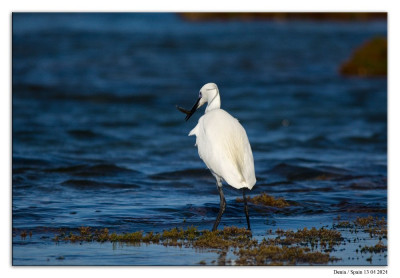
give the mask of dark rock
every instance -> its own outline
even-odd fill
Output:
[[[340,67],[340,73],[344,75],[367,76],[387,76],[387,38],[376,37],[368,41],[355,50],[351,58]]]

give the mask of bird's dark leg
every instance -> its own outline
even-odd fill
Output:
[[[226,203],[223,192],[222,187],[222,183],[220,187],[218,182],[217,185],[217,187],[219,191],[220,199],[220,207],[219,212],[213,227],[212,231],[218,230],[217,229],[217,228],[220,222],[222,216],[225,210],[226,204]]]
[[[250,224],[249,215],[248,210],[247,199],[245,195],[245,192],[246,188],[243,188],[243,195],[244,205],[244,209],[246,216],[247,223],[248,227],[248,230],[251,231]]]

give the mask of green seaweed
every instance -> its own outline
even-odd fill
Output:
[[[381,238],[386,236],[387,230],[387,224],[385,219],[371,216],[359,217],[353,221],[340,221],[329,229],[325,226],[318,229],[314,227],[295,230],[283,230],[279,228],[274,231],[267,230],[264,237],[256,239],[248,229],[233,226],[224,228],[216,231],[200,230],[193,226],[183,228],[177,227],[157,232],[149,232],[137,231],[119,234],[114,232],[110,233],[107,228],[99,229],[88,227],[81,227],[70,232],[61,231],[54,237],[53,241],[78,242],[107,242],[138,245],[145,244],[158,244],[166,246],[193,248],[210,252],[214,252],[219,255],[217,260],[211,261],[211,264],[226,265],[302,265],[325,264],[341,259],[335,257],[330,254],[337,246],[346,244],[351,239],[343,239],[341,232],[336,228],[347,229],[353,232],[359,230],[370,233],[372,238],[379,238],[379,242],[374,246],[360,246],[354,253],[387,253],[387,246],[382,243]],[[198,265],[205,265],[206,261],[200,261]],[[233,253],[234,259],[230,258]]]
[[[237,248],[238,247],[250,246],[256,244],[256,241],[251,239],[251,232],[244,228],[232,227],[224,227],[224,229],[219,231],[210,231],[206,230],[202,232],[200,236],[193,241],[193,247],[198,248],[205,248],[218,249],[225,250],[231,247]]]
[[[291,230],[285,231],[278,229],[276,232],[280,237],[274,240],[279,244],[284,245],[300,244],[305,245],[310,245],[311,247],[318,246],[318,245],[323,248],[327,247],[331,248],[335,245],[338,245],[343,239],[340,232],[335,230],[327,229],[323,227],[318,230],[314,227],[310,229],[306,228],[300,229],[295,232]]]
[[[267,194],[263,192],[259,195],[252,197],[247,197],[247,201],[254,204],[258,205],[262,205],[280,208],[282,208],[290,206],[290,205],[287,201],[282,198],[277,199],[272,196]],[[243,202],[243,199],[237,197],[236,202]]]
[[[24,239],[22,240],[26,239],[27,235],[28,235],[26,231],[25,230],[21,232],[20,235],[21,239]]]
[[[359,228],[364,230],[364,232],[369,233],[371,238],[378,236],[380,237],[387,238],[387,222],[385,218],[381,218],[370,216],[366,217],[359,217],[354,221],[354,225]]]
[[[314,252],[310,252],[309,248],[280,246],[267,244],[264,240],[261,244],[253,248],[242,248],[237,252],[238,258],[235,262],[239,265],[285,265],[308,264],[325,264],[331,261],[337,260],[338,258],[330,257],[329,253]]]
[[[200,231],[195,227],[192,226],[185,229],[181,228],[174,228],[158,233],[152,232],[144,233],[140,231],[129,233],[118,234],[109,232],[107,228],[97,230],[89,227],[82,227],[78,229],[78,233],[69,232],[68,234],[63,232],[55,236],[54,241],[68,241],[73,243],[79,241],[115,242],[134,244],[139,245],[143,243],[148,244],[161,244],[165,246],[186,247],[213,251],[219,253],[218,265],[232,264],[231,258],[227,258],[227,252],[232,249],[237,257],[235,264],[245,265],[262,264],[282,265],[285,264],[312,263],[317,264],[329,262],[332,258],[326,253],[321,255],[319,252],[311,252],[309,247],[299,246],[315,241],[329,241],[341,237],[337,233],[324,229],[317,230],[313,228],[309,230],[305,229],[296,232],[290,231],[277,230],[275,234],[279,235],[274,239],[264,239],[260,242],[253,238],[251,232],[244,228],[233,227],[225,227],[221,230],[215,231],[204,230]],[[271,236],[272,231],[268,232]]]
[[[360,252],[363,253],[382,253],[386,251],[387,251],[387,246],[382,243],[382,241],[379,241],[376,245],[372,246],[364,246],[361,250]]]

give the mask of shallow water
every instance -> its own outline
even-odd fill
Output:
[[[153,231],[193,225],[203,229],[211,229],[219,207],[219,199],[214,179],[198,156],[193,137],[186,137],[203,111],[196,113],[188,123],[174,105],[191,107],[203,83],[214,82],[219,85],[223,108],[240,120],[247,132],[253,150],[257,180],[251,196],[264,192],[294,202],[295,206],[282,210],[249,205],[254,236],[261,236],[266,230],[279,228],[288,229],[328,225],[340,214],[343,220],[369,215],[387,217],[387,82],[385,78],[354,78],[339,76],[338,68],[362,42],[376,35],[386,36],[386,22],[349,23],[296,21],[282,22],[232,22],[188,23],[174,14],[13,14],[13,93],[12,97],[13,155],[13,264],[113,264],[134,265],[197,264],[205,255],[205,260],[215,258],[216,254],[162,246],[116,247],[111,244],[55,244],[51,240],[57,228],[73,229],[81,226],[106,227],[119,233],[138,230]],[[246,225],[242,204],[235,201],[242,193],[224,185],[227,208],[219,227],[235,225],[242,227]],[[363,258],[355,262],[345,254],[339,264],[371,264]],[[21,230],[31,231],[34,237],[23,240],[18,236]],[[372,264],[387,264],[384,256]],[[175,256],[182,256],[184,260],[174,260]]]

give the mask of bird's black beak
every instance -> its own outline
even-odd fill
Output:
[[[190,117],[194,114],[198,107],[199,102],[201,98],[202,97],[199,97],[196,102],[191,109],[187,114],[185,118],[186,121],[188,121]]]

